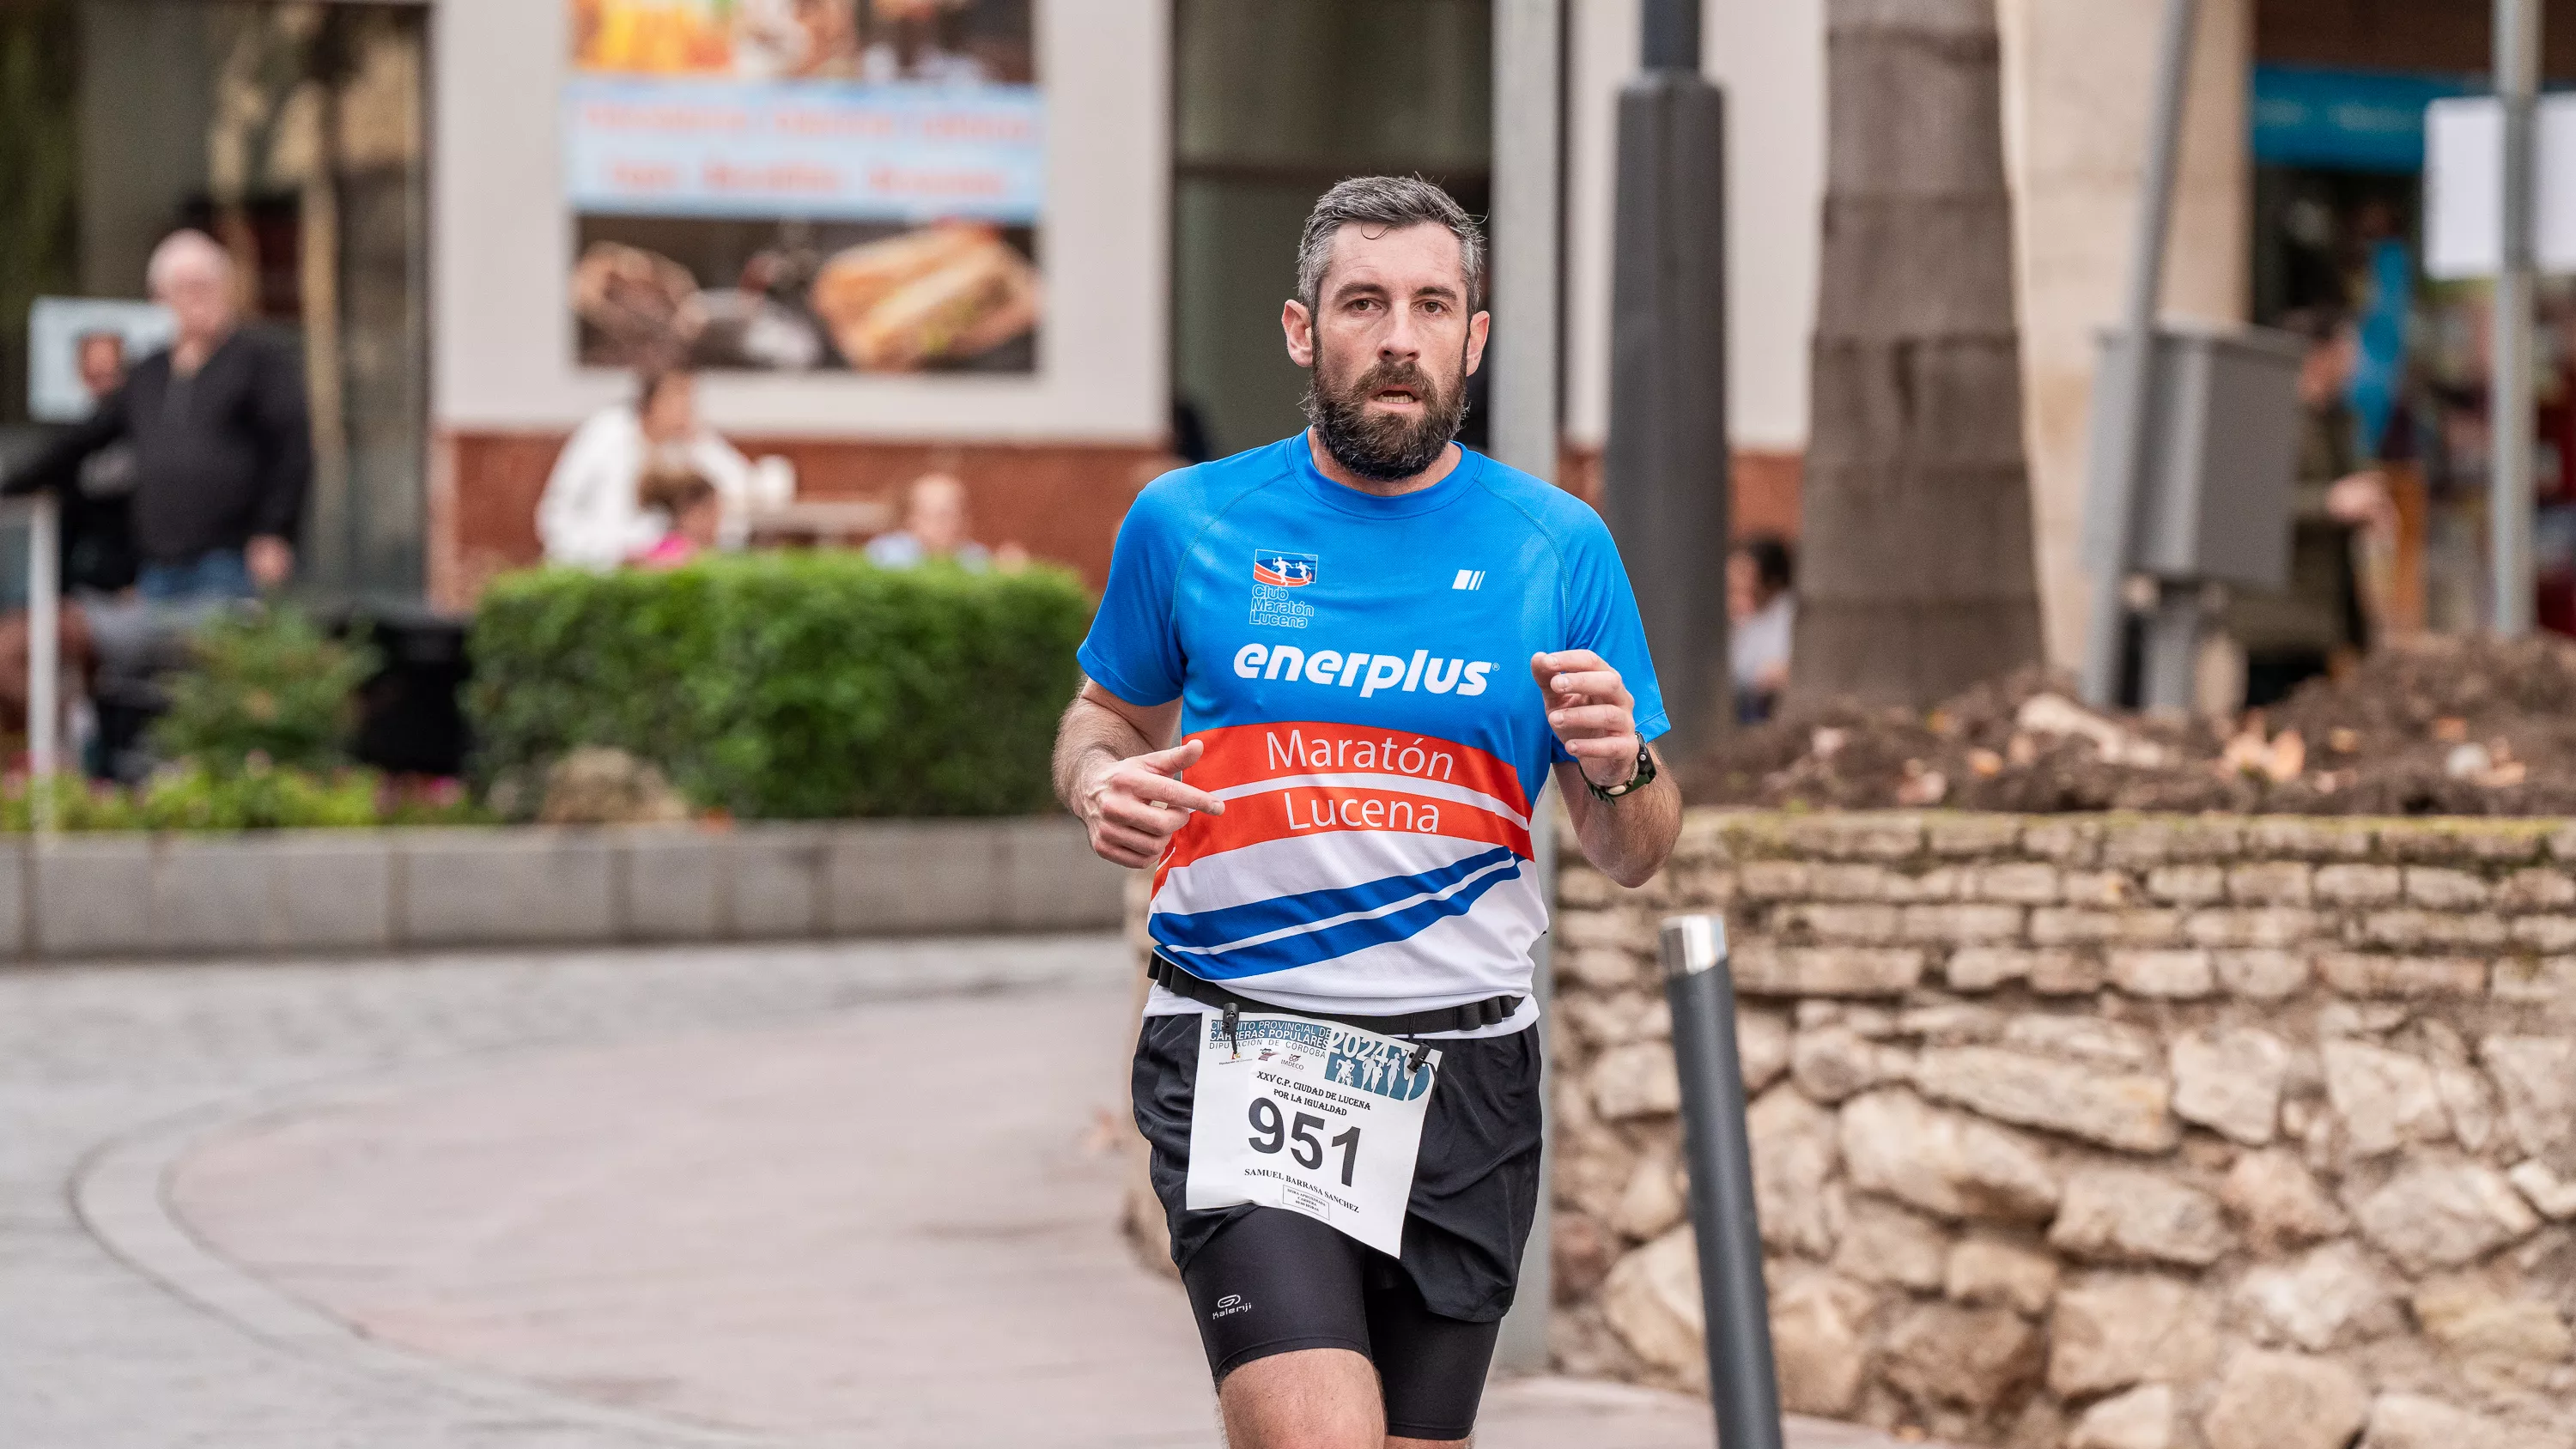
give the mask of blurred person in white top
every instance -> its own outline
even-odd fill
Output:
[[[1772,534],[1756,534],[1739,545],[1728,560],[1727,577],[1730,626],[1729,655],[1739,723],[1759,723],[1772,717],[1788,684],[1795,616],[1794,555],[1786,541]]]
[[[785,503],[794,483],[782,467],[756,467],[697,416],[694,375],[684,370],[641,370],[634,402],[604,409],[581,424],[558,457],[537,510],[537,526],[547,562],[610,570],[659,541],[670,521],[640,502],[639,483],[653,469],[694,472],[712,482],[723,505],[718,546],[736,549],[747,539],[752,508]]]

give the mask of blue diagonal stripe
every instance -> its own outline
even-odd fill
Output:
[[[1373,909],[1415,896],[1438,891],[1512,855],[1508,847],[1496,847],[1430,871],[1267,898],[1259,901],[1193,913],[1157,912],[1153,918],[1155,937],[1175,946],[1206,948],[1306,923]]]
[[[1510,868],[1495,869],[1443,898],[1423,900],[1387,914],[1353,920],[1228,951],[1178,957],[1191,972],[1211,980],[1241,979],[1329,960],[1377,945],[1407,939],[1442,919],[1465,914],[1483,894],[1500,882],[1519,878],[1518,861],[1508,849],[1498,849],[1419,877],[1397,877],[1343,890],[1302,893],[1302,896],[1348,898],[1355,893],[1393,886],[1366,905],[1343,904],[1337,909],[1303,911],[1295,919],[1321,919],[1443,889],[1479,869],[1510,860]],[[1167,929],[1167,922],[1197,920],[1229,912],[1206,912],[1197,917],[1154,915],[1149,928],[1155,939],[1169,946],[1216,946],[1260,931],[1234,931],[1191,940]],[[1285,921],[1264,929],[1277,929],[1294,921]],[[1442,877],[1438,884],[1421,884],[1434,877]]]

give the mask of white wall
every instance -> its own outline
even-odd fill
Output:
[[[1038,241],[1047,299],[1035,376],[903,377],[705,375],[700,396],[711,422],[729,431],[810,436],[1150,441],[1168,430],[1168,9],[1163,0],[1041,0],[1034,8],[1047,115],[1047,201]],[[436,15],[433,177],[433,420],[443,430],[565,429],[629,390],[624,374],[576,368],[566,295],[574,224],[561,199],[556,95],[568,49],[562,0],[443,0]]]
[[[1704,0],[1703,70],[1725,92],[1727,117],[1730,427],[1738,448],[1793,451],[1804,448],[1808,428],[1809,344],[1814,315],[1825,124],[1823,0]],[[1609,320],[1617,91],[1637,71],[1639,0],[1569,0],[1573,15],[1569,70],[1567,286],[1567,434],[1576,443],[1598,446],[1606,435],[1609,389]]]

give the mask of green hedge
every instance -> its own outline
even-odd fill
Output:
[[[467,705],[477,734],[477,772],[484,780],[527,779],[575,745],[615,746],[658,764],[692,800],[746,818],[989,815],[1041,812],[1051,801],[1048,760],[1056,720],[1078,681],[1074,652],[1088,626],[1092,603],[1072,574],[1043,567],[1012,575],[968,573],[948,565],[885,571],[850,553],[811,552],[721,557],[670,572],[542,570],[497,579],[482,600],[472,637],[474,676]]]

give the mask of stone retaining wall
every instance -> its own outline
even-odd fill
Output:
[[[1642,892],[1622,891],[1566,845],[1556,943],[1553,1353],[1564,1370],[1686,1387],[1702,1380],[1697,1283],[1676,1160],[1678,1096],[1653,948],[1664,914],[1723,910],[1730,928],[1779,1374],[1790,1409],[1976,1443],[2060,1449],[2508,1449],[2576,1442],[2576,824],[2223,818],[1701,814],[1692,816],[1673,864]]]

